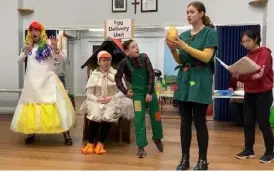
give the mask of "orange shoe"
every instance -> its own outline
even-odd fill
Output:
[[[106,153],[106,149],[105,151],[104,146],[102,143],[98,142],[94,150],[94,153],[98,155],[102,155],[102,154]]]
[[[94,152],[94,144],[89,143],[85,146],[87,147],[82,148],[81,151],[83,154],[89,154]]]

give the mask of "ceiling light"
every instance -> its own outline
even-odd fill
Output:
[[[89,30],[89,31],[94,32],[103,32],[104,30],[104,28],[92,28],[90,29]]]
[[[192,26],[175,26],[177,30],[182,30],[191,29]],[[170,27],[165,27],[165,30],[168,30],[169,28]]]

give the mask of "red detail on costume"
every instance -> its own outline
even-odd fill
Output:
[[[37,29],[37,30],[41,31],[43,27],[39,22],[32,22],[30,26],[29,27],[29,32],[33,27],[33,29]]]
[[[122,50],[123,50],[122,43],[121,39],[113,39],[114,43]]]
[[[98,54],[98,59],[105,58],[112,58],[111,54],[106,51],[100,51]]]
[[[161,121],[161,113],[160,112],[156,112],[155,115],[156,121]]]
[[[184,72],[187,72],[189,68],[190,67],[185,67],[183,68]]]
[[[213,105],[211,104],[209,105],[208,106],[206,115],[208,116],[212,116],[213,114]]]
[[[178,88],[178,86],[179,85],[175,84],[171,86],[173,91],[176,91]]]
[[[111,58],[111,55],[108,53],[104,53],[99,57],[102,58]]]

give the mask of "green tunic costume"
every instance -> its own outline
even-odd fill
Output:
[[[177,81],[178,89],[174,93],[174,99],[185,102],[194,102],[204,104],[212,104],[212,90],[213,78],[212,65],[214,65],[214,58],[211,59],[209,63],[205,63],[192,56],[188,54],[184,51],[180,49],[180,59],[182,63],[179,70],[177,77]],[[215,52],[218,47],[217,33],[215,29],[207,27],[205,27],[192,38],[190,30],[186,31],[179,35],[179,39],[183,40],[186,43],[191,47],[202,51],[206,48],[215,47]],[[215,56],[214,52],[213,58]]]

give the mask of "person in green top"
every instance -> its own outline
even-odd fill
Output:
[[[155,89],[154,84],[155,77],[152,65],[149,58],[147,54],[143,53],[139,53],[139,49],[138,45],[135,41],[130,39],[123,43],[123,48],[127,56],[119,64],[115,78],[116,84],[119,90],[124,93],[127,97],[132,98],[134,106],[135,119],[134,120],[135,132],[137,149],[136,156],[139,158],[144,158],[146,154],[144,147],[148,145],[146,134],[146,130],[145,113],[148,110],[150,116],[153,136],[152,138],[156,146],[160,152],[163,152],[163,144],[161,140],[163,139],[163,133],[161,115],[158,101]],[[125,87],[122,81],[123,76],[130,85],[127,89]]]
[[[199,149],[199,159],[197,164],[193,170],[207,170],[208,168],[207,158],[208,140],[208,130],[206,124],[206,113],[208,105],[212,103],[212,93],[214,62],[215,53],[218,48],[217,33],[212,24],[209,17],[205,15],[206,11],[204,4],[200,2],[196,1],[189,4],[187,10],[187,18],[193,29],[184,32],[174,39],[172,40],[167,38],[166,41],[172,53],[174,58],[179,65],[179,71],[177,77],[177,82],[178,88],[174,94],[174,98],[178,103],[181,116],[181,137],[182,159],[176,170],[186,170],[190,167],[189,158],[191,139],[191,127],[193,119],[196,130]]]

